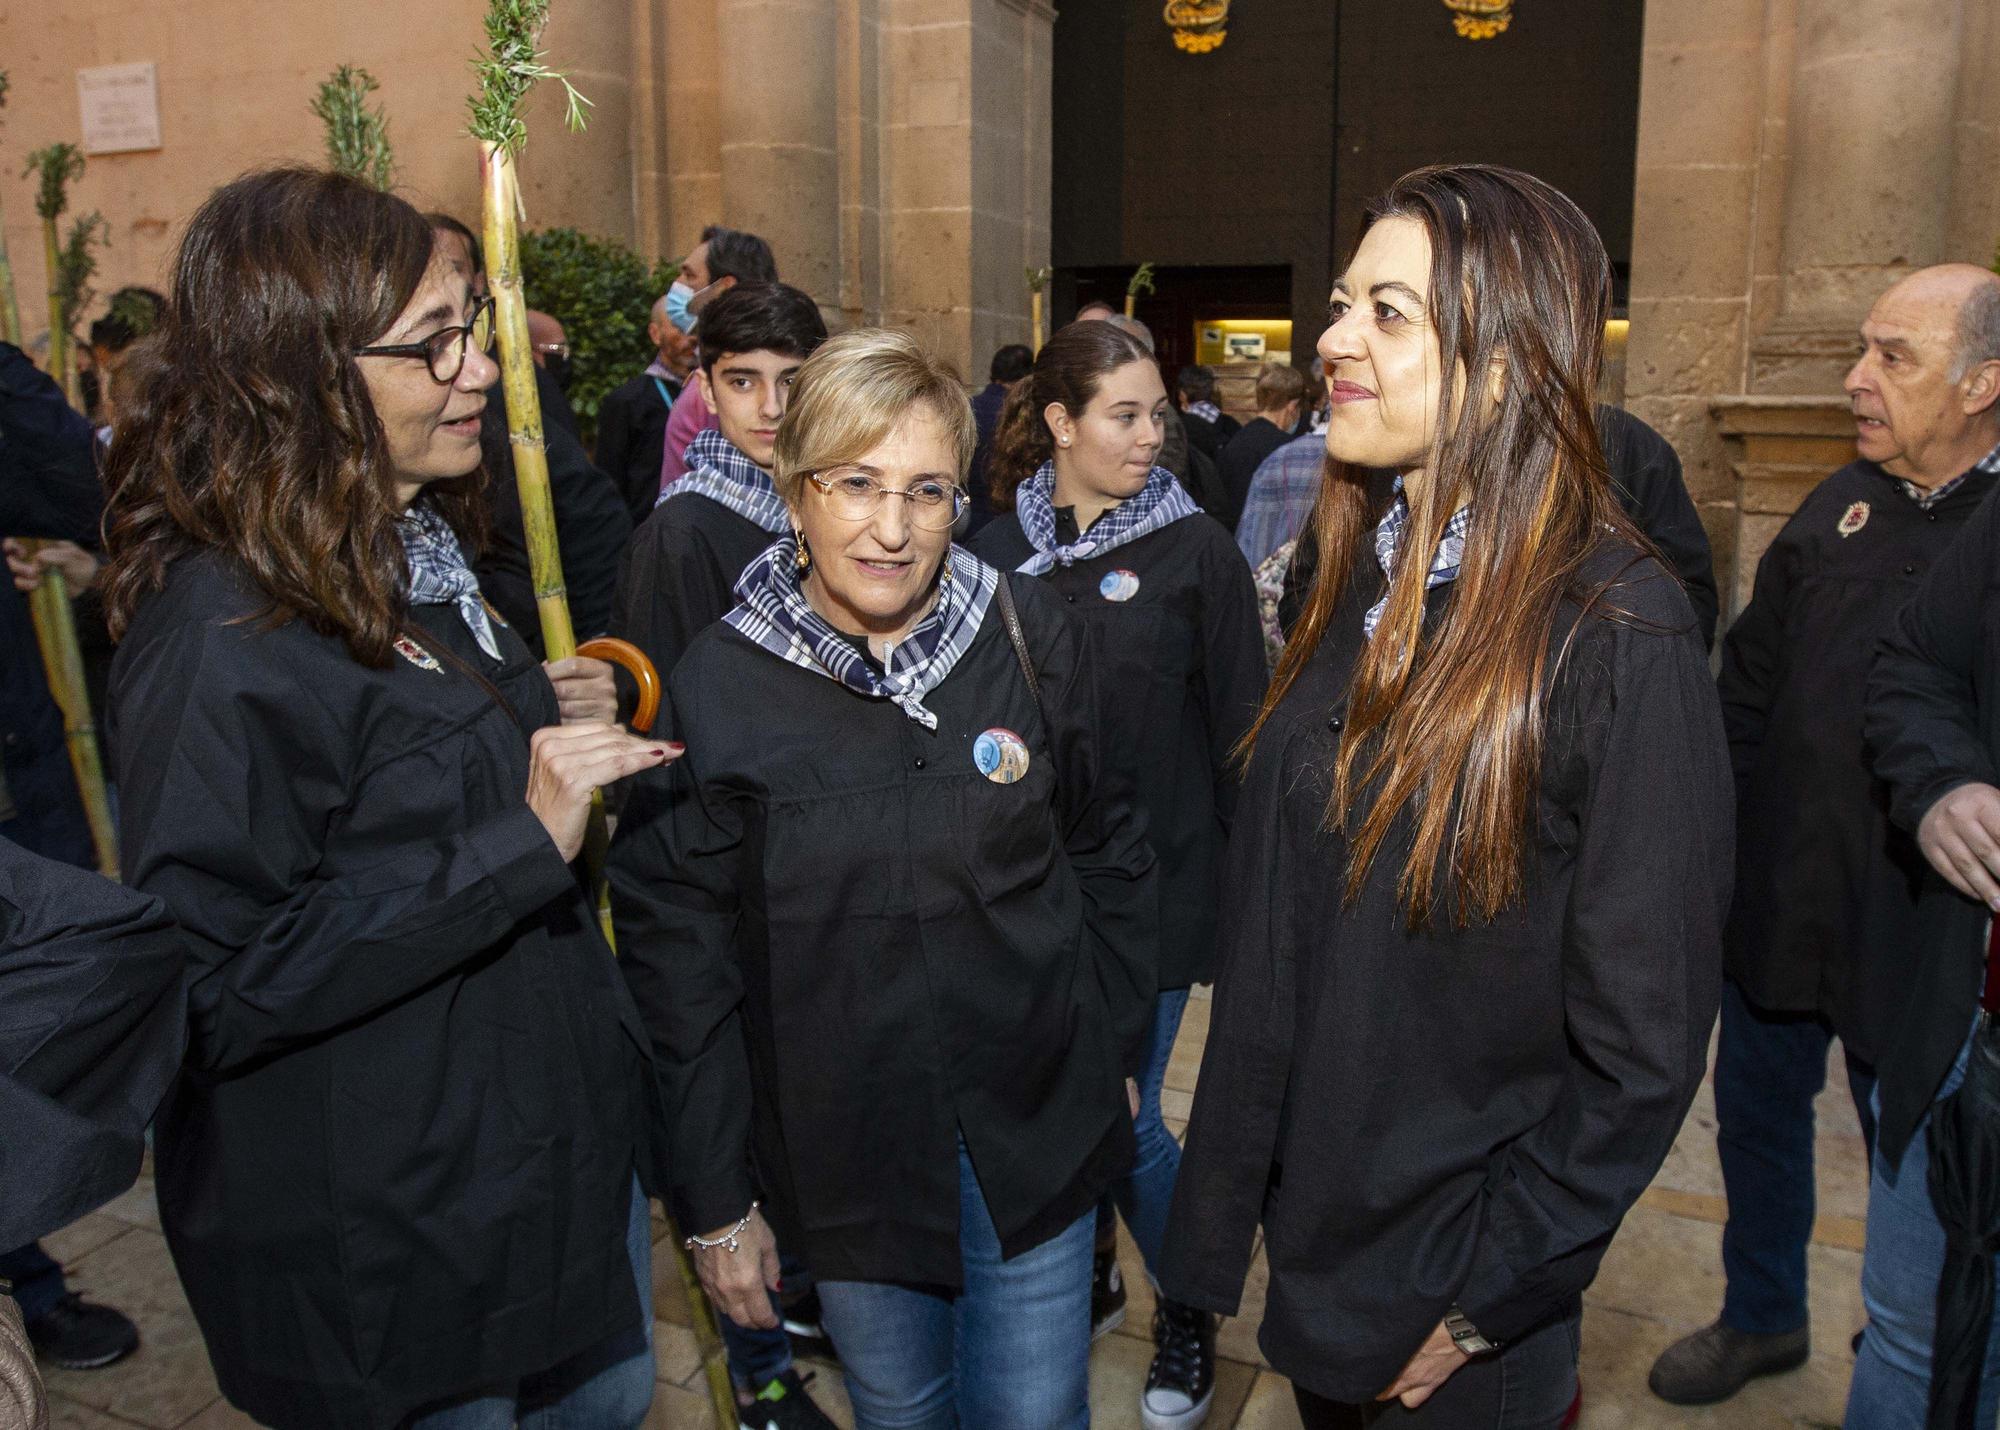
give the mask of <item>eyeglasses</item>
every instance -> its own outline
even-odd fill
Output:
[[[951,528],[969,500],[963,488],[954,483],[936,480],[921,481],[903,489],[890,488],[863,472],[835,469],[827,473],[808,473],[805,477],[825,494],[834,515],[842,520],[863,521],[873,518],[888,495],[904,498],[911,523],[930,531]]]
[[[468,345],[473,342],[484,352],[490,351],[494,333],[494,300],[484,296],[475,302],[471,319],[465,324],[440,329],[421,342],[363,347],[354,350],[354,355],[423,358],[433,379],[442,385],[454,382],[462,370]]]

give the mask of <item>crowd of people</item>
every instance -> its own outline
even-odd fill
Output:
[[[274,1427],[639,1426],[654,1394],[652,1201],[662,1203],[719,1318],[745,1430],[823,1430],[796,1347],[837,1356],[858,1429],[1077,1430],[1089,1423],[1089,1345],[1124,1318],[1120,1222],[1156,1288],[1147,1430],[1194,1430],[1213,1405],[1218,1317],[1235,1314],[1257,1248],[1270,1271],[1259,1342],[1309,1427],[1552,1430],[1576,1418],[1583,1291],[1684,1124],[1720,1013],[1715,1105],[1729,1209],[1720,1318],[1660,1356],[1650,1386],[1673,1404],[1709,1403],[1806,1358],[1814,1100],[1838,1037],[1874,1166],[1850,1427],[1990,1426],[2000,1412],[1991,1155],[2000,1141],[2000,590],[2000,277],[1960,265],[1914,272],[1875,303],[1848,379],[1858,450],[1785,524],[1711,664],[1721,606],[1707,540],[1667,440],[1597,395],[1612,280],[1599,236],[1570,199],[1521,172],[1462,164],[1416,170],[1376,198],[1331,294],[1313,372],[1267,363],[1235,416],[1206,367],[1164,373],[1145,324],[1100,307],[994,359],[979,392],[906,332],[829,326],[761,237],[711,226],[648,314],[654,361],[604,399],[588,450],[561,391],[569,340],[555,314],[531,326],[565,583],[578,632],[630,641],[664,679],[660,720],[635,734],[631,682],[597,659],[544,660],[477,235],[329,172],[270,169],[219,188],[188,222],[167,294],[103,339],[94,426],[20,350],[0,344],[0,529],[21,591],[61,569],[104,634],[100,693],[125,884],[99,878],[23,601],[0,598],[0,1247],[28,1346],[51,1365],[102,1366],[137,1345],[129,1320],[74,1293],[36,1241],[130,1184],[150,1135],[162,1227],[225,1397]],[[1161,1107],[1168,1060],[1194,989],[1214,998],[1184,1147]],[[33,1365],[0,1319],[0,1424],[37,1424]],[[582,853],[599,793],[613,805],[607,939]]]

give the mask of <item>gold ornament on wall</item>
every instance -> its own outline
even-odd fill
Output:
[[[1454,27],[1461,37],[1471,40],[1481,40],[1493,38],[1507,29],[1512,17],[1512,0],[1442,0],[1446,7],[1453,12]]]
[[[1231,0],[1167,0],[1164,10],[1164,22],[1172,29],[1174,42],[1178,48],[1191,54],[1205,54],[1219,47],[1226,38],[1226,26]]]

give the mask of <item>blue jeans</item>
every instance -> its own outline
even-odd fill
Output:
[[[0,1277],[12,1283],[12,1294],[18,1305],[24,1321],[32,1322],[51,1311],[67,1292],[62,1267],[48,1256],[37,1241],[17,1250],[0,1255]]]
[[[640,1304],[639,1325],[609,1338],[550,1369],[525,1377],[509,1386],[495,1387],[419,1412],[404,1422],[404,1430],[573,1430],[635,1430],[645,1419],[653,1398],[656,1366],[652,1343],[652,1248],[648,1201],[635,1184],[627,1247]]]
[[[840,1355],[858,1430],[1088,1430],[1088,1366],[1094,1212],[1078,1219],[1054,1239],[1006,1261],[969,1156],[961,1143],[960,1249],[964,1284],[957,1296],[885,1282],[822,1281],[819,1286],[824,1323]]]
[[[1112,1194],[1150,1273],[1157,1281],[1157,1265],[1164,1246],[1167,1222],[1181,1161],[1181,1145],[1164,1124],[1161,1105],[1163,1083],[1190,991],[1183,988],[1160,992],[1145,1052],[1145,1063],[1139,1082],[1140,1106],[1134,1129],[1137,1146],[1133,1170],[1113,1187]]]
[[[1928,1194],[1928,1115],[1893,1168],[1878,1153],[1873,1162],[1861,1289],[1868,1322],[1851,1381],[1845,1420],[1846,1430],[1921,1430],[1927,1414],[1937,1292],[1945,1254],[1945,1236]],[[1996,1316],[1983,1370],[1975,1424],[1992,1427],[2000,1413],[2000,1314]],[[1940,1090],[1938,1101],[1954,1093],[1964,1076],[1967,1059],[1964,1047]]]
[[[780,1325],[770,1329],[740,1326],[717,1308],[715,1312],[718,1328],[725,1345],[730,1373],[737,1387],[755,1392],[793,1368],[793,1358],[790,1339],[782,1324],[782,1306],[778,1295],[772,1294],[772,1308],[781,1315]],[[803,1263],[780,1251],[780,1277],[787,1291],[798,1289],[811,1282]]]
[[[1832,1029],[1816,1015],[1767,1012],[1748,1002],[1734,981],[1725,978],[1715,1082],[1718,1150],[1729,1210],[1721,1248],[1727,1284],[1722,1319],[1737,1331],[1782,1335],[1807,1325],[1807,1255],[1816,1209],[1814,1159],[1814,1099],[1824,1087]],[[1873,1069],[1848,1055],[1847,1073],[1869,1155],[1874,1143]]]

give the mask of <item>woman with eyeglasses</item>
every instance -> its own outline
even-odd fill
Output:
[[[1158,996],[1142,1062],[1137,1159],[1102,1214],[1094,1279],[1093,1332],[1100,1334],[1123,1320],[1125,1296],[1115,1257],[1115,1217],[1121,1211],[1149,1274],[1156,1275],[1180,1160],[1180,1146],[1162,1119],[1161,1100],[1165,1074],[1193,983],[1213,981],[1220,868],[1239,781],[1232,753],[1255,717],[1265,691],[1265,667],[1252,574],[1226,529],[1202,512],[1158,461],[1168,400],[1157,363],[1137,338],[1110,322],[1073,322],[1050,338],[1004,411],[989,470],[997,504],[1013,511],[983,528],[972,549],[1002,569],[1038,576],[1079,620],[1104,724],[1107,770],[1143,809],[1162,872]],[[1146,1430],[1188,1430],[1205,1420],[1214,1390],[1214,1317],[1161,1297],[1153,1326],[1156,1354],[1140,1399]]]
[[[861,330],[831,340],[802,366],[776,443],[774,479],[793,527],[741,575],[737,607],[694,639],[669,682],[669,700],[689,753],[683,765],[636,782],[611,856],[621,962],[652,1034],[662,1102],[662,1168],[705,1286],[729,1316],[768,1326],[775,1238],[812,1268],[860,1429],[955,1425],[991,1430],[1068,1430],[1085,1426],[1094,1205],[1133,1156],[1128,1082],[1151,1020],[1158,897],[1138,815],[1107,796],[1087,677],[1061,604],[1034,579],[1000,573],[950,542],[976,432],[963,386],[907,334]]]
[[[645,1137],[651,1076],[645,1035],[570,862],[579,853],[592,789],[667,761],[672,751],[595,720],[562,725],[552,681],[481,597],[460,544],[478,537],[478,421],[497,371],[484,350],[492,312],[435,248],[430,225],[403,201],[334,174],[279,169],[220,188],[189,222],[164,328],[144,348],[110,457],[108,612],[122,638],[112,684],[127,879],[164,902],[189,939],[190,1050],[156,1123],[156,1170],[163,1228],[226,1397],[274,1427],[637,1426],[653,1386]]]

